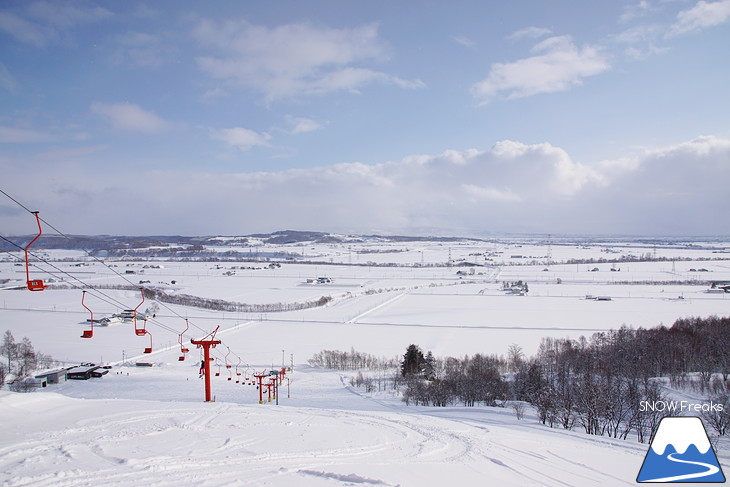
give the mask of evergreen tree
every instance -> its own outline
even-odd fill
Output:
[[[403,377],[415,375],[419,375],[423,372],[426,361],[420,347],[414,344],[408,345],[408,347],[401,365],[401,372]]]

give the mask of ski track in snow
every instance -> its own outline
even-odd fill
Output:
[[[456,479],[468,486],[485,481],[511,486],[629,485],[633,471],[624,477],[598,460],[603,452],[622,461],[635,457],[637,468],[641,461],[641,450],[617,448],[622,442],[592,438],[573,432],[561,433],[530,422],[516,423],[501,411],[492,412],[477,408],[418,408],[406,406],[396,400],[372,399],[345,385],[339,373],[307,369],[294,373],[302,390],[302,405],[282,406],[252,404],[168,402],[128,399],[75,399],[51,393],[0,395],[0,421],[15,421],[7,436],[0,440],[0,483],[5,487],[64,487],[145,485],[150,487],[271,485],[276,486],[364,485],[368,486],[447,485]],[[19,419],[28,411],[45,416],[43,424],[24,424]],[[332,402],[328,409],[315,401],[324,399]]]
[[[27,334],[39,350],[66,360],[117,360],[125,348],[128,362],[143,359],[163,366],[146,369],[120,368],[126,374],[80,383],[68,383],[24,396],[0,391],[0,486],[5,487],[180,487],[267,486],[308,487],[340,485],[421,487],[458,485],[543,486],[633,486],[648,445],[545,427],[532,416],[518,422],[509,410],[497,408],[431,408],[406,406],[396,398],[372,397],[348,386],[340,373],[297,366],[292,378],[292,400],[282,398],[281,406],[255,404],[258,394],[250,387],[235,389],[221,377],[212,385],[219,403],[201,404],[202,382],[198,380],[196,360],[178,364],[178,335],[155,328],[154,354],[142,356],[142,344],[121,324],[101,329],[90,342],[76,338],[88,314],[79,306],[77,290],[52,290],[44,294],[8,291],[2,320],[19,337]],[[722,314],[727,308],[727,296],[707,295],[695,286],[607,285],[615,281],[665,281],[666,262],[635,263],[620,273],[590,273],[584,265],[518,266],[491,267],[472,284],[459,283],[453,268],[325,267],[336,284],[313,288],[301,285],[303,279],[322,272],[314,265],[286,264],[287,270],[250,270],[225,278],[207,263],[168,263],[165,269],[145,270],[152,281],[180,279],[179,293],[259,303],[302,301],[330,293],[336,298],[329,306],[297,312],[232,314],[193,309],[190,318],[205,331],[221,323],[220,336],[251,364],[273,364],[281,349],[296,352],[299,361],[322,349],[347,349],[352,345],[362,352],[391,355],[413,341],[439,354],[504,353],[510,343],[519,342],[528,354],[536,348],[540,336],[577,336],[632,320],[632,324],[651,326],[688,314]],[[530,281],[530,297],[503,296],[498,280],[520,280]],[[158,317],[175,330],[182,331],[182,307],[172,305]],[[83,280],[116,283],[117,275],[96,267]],[[132,306],[139,301],[136,291],[107,291]],[[444,261],[450,246],[435,245],[428,263]],[[613,294],[611,304],[583,300],[585,294]],[[1,269],[22,284],[22,273],[9,261]],[[714,279],[730,279],[726,266],[711,264]],[[455,253],[486,252],[483,245],[453,248]],[[526,255],[542,255],[542,246],[514,251]],[[576,258],[576,249],[555,246],[555,252]],[[585,251],[583,257],[603,257],[598,246]],[[112,312],[104,303],[95,302],[94,313]],[[388,255],[409,263],[406,252]],[[330,256],[333,249],[317,247]],[[682,294],[685,300],[665,299]],[[376,253],[366,259],[383,260]],[[681,279],[693,279],[686,271]]]

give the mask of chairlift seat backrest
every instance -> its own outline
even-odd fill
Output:
[[[45,289],[46,287],[43,282],[42,280],[28,280],[27,282],[27,286],[29,290],[34,291],[41,291]]]

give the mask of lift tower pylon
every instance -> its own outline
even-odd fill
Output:
[[[212,402],[210,375],[210,348],[214,348],[222,342],[219,340],[215,340],[215,335],[219,329],[219,325],[212,333],[200,340],[191,340],[191,343],[199,348],[203,348],[204,358],[205,393],[205,402]]]

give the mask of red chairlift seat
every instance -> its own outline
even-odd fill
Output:
[[[181,354],[178,359],[180,361],[184,361],[187,353],[189,352],[189,349],[183,346],[183,342],[182,341],[184,333],[189,329],[189,324],[187,318],[186,320],[186,327],[183,331],[179,336],[179,342],[181,349]]]
[[[145,354],[148,354],[152,353],[152,334],[146,331],[146,334],[149,335],[150,339],[150,346],[145,348],[144,351]]]
[[[144,323],[142,328],[136,328],[135,326],[135,334],[138,336],[144,336],[148,333],[146,329],[146,320],[144,320]]]
[[[25,253],[25,261],[27,284],[27,288],[31,291],[42,291],[47,289],[42,280],[37,279],[35,280],[31,280],[29,274],[29,257],[28,250],[31,245],[42,235],[42,230],[38,213],[38,211],[34,211],[33,214],[35,215],[38,226],[39,231],[38,235],[29,242],[24,249]]]
[[[29,290],[34,291],[40,291],[45,290],[46,286],[44,284],[42,280],[28,280],[27,282],[27,286]]]
[[[142,301],[134,308],[133,313],[133,323],[135,334],[138,336],[143,336],[147,334],[146,327],[146,317],[145,317],[143,326],[140,328],[137,327],[137,311],[140,306],[144,303],[144,290],[140,286],[140,290],[142,297]]]
[[[90,323],[91,328],[82,332],[81,338],[93,338],[93,322],[94,324],[93,314],[92,310],[86,306],[84,301],[85,299],[86,290],[82,290],[82,306],[88,310],[90,314],[90,319],[86,320]]]

